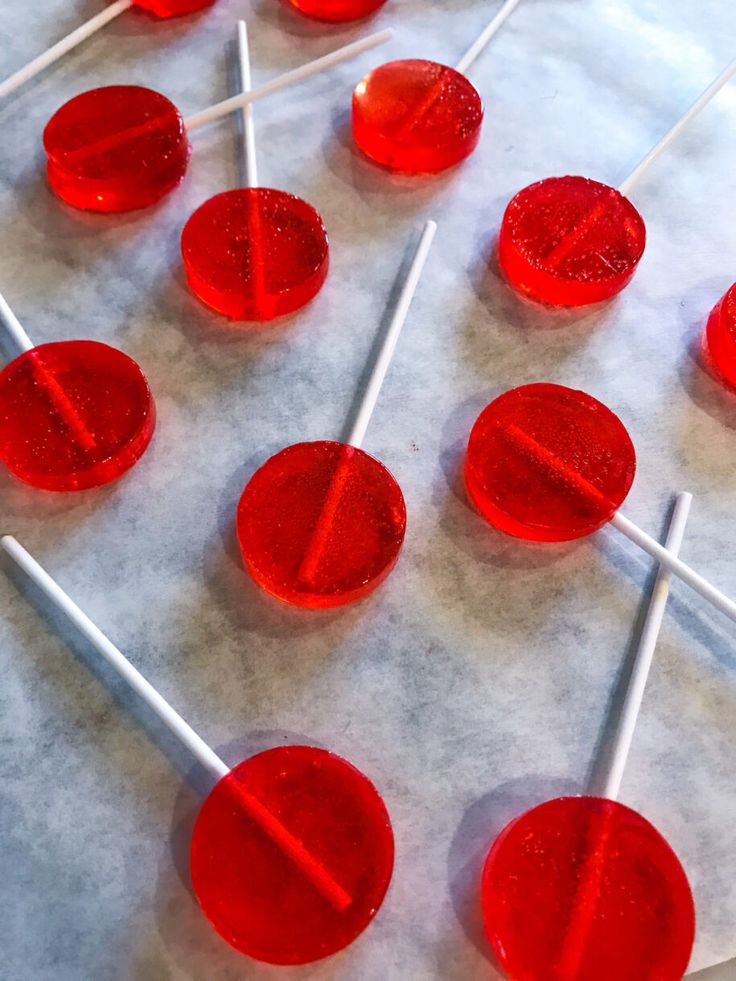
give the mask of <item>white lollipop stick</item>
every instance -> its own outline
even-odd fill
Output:
[[[600,790],[592,780],[589,795],[617,800],[621,782],[668,597],[671,575],[660,566],[642,631],[618,724],[611,757]],[[608,825],[604,821],[578,875],[576,895],[558,962],[554,966],[554,976],[563,979],[577,978],[593,918],[596,898],[599,894],[608,839]],[[680,547],[692,498],[691,494],[681,493],[677,497],[666,539],[666,547],[676,553]]]
[[[168,703],[14,537],[6,535],[0,538],[0,544],[5,551],[59,610],[70,620],[103,658],[128,684],[213,777],[218,780],[227,775],[231,770]],[[300,869],[320,893],[341,912],[352,903],[352,897],[336,882],[325,868],[283,824],[242,785],[238,785],[235,802],[239,803],[259,826]]]
[[[32,349],[34,345],[2,294],[0,292],[0,321],[15,343],[21,353]]]
[[[406,278],[390,325],[385,335],[347,441],[351,445],[357,448],[361,447],[384,380],[421,277],[437,228],[435,221],[428,221],[424,228],[410,269]]]
[[[437,227],[435,221],[428,221],[424,228],[389,327],[385,334],[360,404],[331,482],[320,514],[298,571],[298,580],[307,586],[312,583],[329,538],[335,514],[340,503],[350,471],[350,462],[354,454],[352,449],[361,447],[384,380],[421,277]]]
[[[266,96],[319,73],[386,42],[393,36],[393,30],[387,29],[342,47],[326,55],[278,77],[258,88],[229,98],[194,115],[185,120],[185,126],[190,131],[239,109]]]
[[[134,0],[114,0],[114,2],[28,64],[16,72],[0,84],[0,100],[48,67],[132,6]]]
[[[600,796],[613,800],[617,800],[647,682],[667,603],[672,577],[672,573],[660,565],[651,596],[623,703],[617,723],[606,774],[601,784]],[[664,547],[675,557],[679,553],[692,500],[692,494],[684,492],[677,496]]]
[[[615,512],[609,523],[622,533],[692,589],[699,594],[727,617],[736,622],[736,603],[715,587],[680,559],[670,553],[667,549],[619,512]]]
[[[672,555],[666,548],[618,511],[610,519],[609,523],[729,618],[736,623],[736,603],[716,588],[676,556]],[[505,431],[507,436],[534,457],[541,466],[553,474],[563,476],[568,485],[583,497],[606,504],[611,505],[597,487],[516,425],[509,425]]]
[[[258,181],[253,110],[252,104],[249,103],[242,108],[242,124],[243,150],[245,165],[246,186],[250,188],[258,187]],[[250,59],[246,21],[238,20],[238,50],[241,86],[243,92],[251,92],[251,80]]]
[[[455,66],[456,71],[465,75],[469,69],[501,27],[522,0],[507,0],[481,34]]]
[[[639,182],[652,165],[669,147],[689,124],[709,103],[716,95],[731,79],[736,73],[736,59],[734,59],[693,104],[670,130],[647,154],[628,177],[619,185],[620,194],[628,195],[635,184]]]

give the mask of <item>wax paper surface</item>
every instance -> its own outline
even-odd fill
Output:
[[[393,176],[365,160],[350,142],[351,91],[366,70],[395,57],[428,57],[454,64],[500,5],[478,0],[391,0],[370,20],[341,26],[312,22],[279,0],[223,0],[194,16],[160,22],[131,10],[0,105],[0,287],[35,342],[88,336],[117,346],[141,363],[157,399],[159,423],[151,448],[125,478],[103,489],[68,496],[36,492],[0,474],[1,532],[13,532],[230,765],[267,746],[299,741],[322,745],[349,759],[376,783],[393,818],[398,855],[393,884],[375,922],[352,947],[322,963],[292,971],[246,961],[217,937],[199,911],[188,878],[188,840],[207,780],[191,758],[7,560],[0,575],[0,860],[3,869],[2,972],[11,979],[313,979],[466,981],[497,976],[481,931],[478,886],[483,857],[499,828],[529,805],[588,788],[632,649],[653,564],[611,528],[564,546],[526,544],[492,531],[468,506],[459,476],[464,445],[476,415],[496,394],[520,384],[545,380],[584,389],[621,416],[638,451],[638,473],[623,512],[660,537],[676,491],[695,494],[681,555],[730,595],[736,595],[736,396],[717,385],[700,364],[699,338],[709,310],[736,277],[736,84],[725,90],[631,193],[648,226],[648,247],[632,284],[617,300],[598,308],[554,315],[520,301],[499,279],[493,249],[504,206],[518,189],[542,177],[573,172],[617,184],[736,52],[736,11],[722,0],[524,0],[468,74],[485,99],[486,117],[479,148],[461,167],[433,178]],[[147,84],[171,98],[186,116],[235,91],[233,42],[237,17],[249,21],[255,85],[382,26],[396,31],[390,43],[256,106],[260,182],[301,195],[321,212],[331,240],[331,272],[311,306],[268,327],[232,325],[200,304],[187,290],[179,250],[181,226],[206,197],[242,183],[237,116],[196,131],[188,174],[180,187],[153,209],[117,216],[88,216],[61,205],[46,186],[41,137],[46,120],[64,101],[86,88],[113,83]],[[235,504],[248,477],[274,452],[298,440],[339,438],[347,429],[377,334],[386,325],[401,268],[427,217],[439,221],[437,238],[364,444],[400,481],[408,507],[407,538],[397,569],[375,594],[355,606],[325,613],[289,608],[260,593],[243,570],[234,534]],[[691,971],[736,957],[736,627],[685,588],[675,584],[620,795],[666,835],[689,875],[699,915]],[[0,9],[0,74],[4,77],[101,8],[97,0],[5,0]],[[735,964],[702,978],[734,978]]]

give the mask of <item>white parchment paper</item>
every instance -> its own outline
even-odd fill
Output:
[[[394,178],[363,159],[351,143],[348,100],[363,72],[389,58],[416,55],[454,63],[499,6],[478,0],[390,0],[370,22],[333,27],[306,20],[279,0],[222,0],[198,16],[158,23],[132,11],[0,106],[0,287],[36,342],[85,336],[116,344],[143,365],[157,400],[160,422],[151,449],[127,476],[108,488],[68,497],[37,493],[0,474],[2,529],[16,535],[229,763],[281,741],[313,741],[347,757],[374,780],[390,808],[398,844],[395,877],[378,919],[352,947],[322,964],[286,971],[249,962],[220,942],[201,915],[188,883],[187,843],[204,783],[186,755],[6,562],[0,579],[0,825],[3,976],[16,981],[97,979],[458,979],[496,977],[479,920],[478,875],[487,846],[508,819],[552,794],[584,791],[629,654],[652,564],[609,529],[572,545],[534,547],[495,534],[469,509],[457,471],[471,423],[492,396],[519,383],[548,380],[586,389],[622,416],[638,449],[638,475],[624,512],[659,536],[674,492],[695,494],[682,556],[733,596],[736,592],[736,401],[699,366],[697,341],[709,309],[736,277],[736,87],[725,91],[632,195],[648,223],[649,247],[631,288],[604,308],[559,317],[521,303],[501,282],[491,258],[500,217],[511,194],[535,178],[571,172],[618,183],[736,51],[736,13],[725,0],[525,0],[471,72],[488,113],[480,146],[463,167],[435,178]],[[171,97],[186,115],[227,95],[236,17],[249,20],[255,84],[381,26],[397,29],[392,43],[256,107],[261,181],[302,195],[321,211],[331,237],[332,267],[327,286],[306,310],[266,329],[233,328],[196,302],[185,287],[177,244],[183,222],[204,199],[239,182],[236,124],[226,121],[194,134],[191,167],[183,185],[153,210],[115,217],[86,216],[60,205],[44,183],[41,131],[52,111],[78,91],[114,82],[145,83]],[[401,482],[410,514],[406,546],[394,575],[366,602],[325,615],[289,609],[260,594],[244,573],[234,539],[234,505],[247,478],[271,453],[297,439],[341,436],[412,236],[430,216],[440,222],[437,240],[365,443]],[[734,626],[675,585],[621,795],[667,836],[688,871],[699,912],[693,971],[736,956],[736,650]],[[0,74],[5,76],[100,8],[96,0],[6,0],[0,7]],[[707,978],[736,977],[734,965]]]

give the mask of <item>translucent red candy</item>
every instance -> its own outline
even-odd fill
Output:
[[[695,912],[688,880],[673,850],[651,824],[634,811],[614,801],[588,797],[549,800],[507,825],[489,852],[483,875],[482,898],[486,934],[506,975],[519,981],[573,981],[681,981],[688,964],[694,939]]]
[[[275,964],[303,964],[328,956],[350,944],[371,922],[383,900],[392,874],[394,854],[393,834],[387,810],[371,781],[343,759],[320,749],[300,745],[271,749],[242,762],[217,784],[203,805],[194,829],[191,850],[191,872],[194,889],[205,914],[219,934],[236,949],[258,960]],[[329,875],[344,897],[341,901],[328,899],[266,830],[264,822],[257,817],[258,805],[265,808]]]
[[[710,314],[703,338],[703,347],[706,360],[716,375],[732,387],[736,387],[736,284],[734,284],[716,304]]]
[[[479,416],[471,431],[465,461],[465,481],[469,498],[480,514],[498,529],[525,540],[562,541],[580,538],[598,529],[609,520],[625,498],[633,481],[636,465],[634,447],[621,421],[603,404],[583,392],[552,384],[533,384],[513,389],[491,402]]]
[[[377,587],[394,568],[403,542],[406,522],[405,500],[397,483],[385,467],[363,451],[339,442],[324,441],[293,444],[267,460],[246,485],[237,508],[237,531],[244,562],[253,579],[269,593],[289,603],[305,607],[335,607],[361,598]]]
[[[190,218],[184,228],[181,242],[182,254],[190,287],[204,303],[235,320],[268,320],[300,308],[315,296],[325,281],[329,264],[329,249],[327,235],[319,214],[304,200],[282,191],[264,188],[230,190],[206,201]]]
[[[646,236],[644,221],[633,205],[614,188],[583,177],[568,176],[542,180],[523,189],[509,203],[503,218],[498,245],[499,264],[506,279],[513,288],[539,302],[554,306],[580,306],[606,300],[623,289],[631,279],[645,248]]]
[[[384,4],[387,0],[291,0],[292,5],[306,15],[322,20],[338,22],[352,20],[364,17],[372,13]]]
[[[20,355],[0,372],[0,459],[17,478],[35,487],[58,491],[74,491],[105,484],[119,477],[138,460],[148,446],[155,427],[155,405],[145,377],[136,363],[118,350],[95,341],[68,341],[40,345]]]
[[[352,109],[352,124],[355,142],[369,158],[395,171],[409,173],[435,173],[459,163],[474,150],[479,140],[483,118],[483,106],[479,94],[465,76],[446,66],[427,60],[399,60],[382,65],[365,76],[354,90]]]
[[[133,0],[133,5],[150,12],[161,18],[165,18],[187,14],[204,8],[212,5],[216,0]]]
[[[174,105],[163,96],[149,89],[136,86],[109,86],[88,91],[66,102],[52,117],[45,129],[43,139],[47,160],[47,174],[50,185],[58,196],[73,207],[98,212],[123,212],[151,205],[176,186],[184,178],[190,151],[182,117]]]

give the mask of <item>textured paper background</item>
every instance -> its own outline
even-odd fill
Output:
[[[395,56],[420,55],[455,62],[499,5],[475,0],[391,0],[372,21],[340,28],[311,23],[277,0],[222,0],[200,16],[158,23],[131,11],[0,107],[0,286],[36,341],[83,336],[112,342],[137,359],[149,377],[161,416],[154,443],[136,469],[112,487],[69,497],[35,493],[1,475],[2,530],[14,532],[228,762],[282,741],[314,741],[349,758],[376,782],[392,812],[398,861],[390,893],[374,924],[350,949],[322,964],[292,971],[259,966],[235,954],[209,930],[187,882],[187,839],[205,783],[190,759],[5,562],[0,580],[0,822],[3,976],[16,981],[98,979],[469,979],[495,976],[479,924],[477,882],[482,855],[505,820],[551,795],[584,790],[627,657],[651,564],[611,530],[574,545],[532,547],[493,533],[468,509],[457,474],[464,442],[477,412],[497,393],[516,384],[544,379],[584,388],[621,414],[637,446],[640,469],[624,512],[659,535],[674,491],[687,488],[696,495],[682,555],[734,595],[736,401],[703,372],[696,352],[707,310],[736,277],[736,87],[724,92],[633,194],[648,224],[649,246],[634,284],[602,309],[556,317],[518,302],[488,266],[500,217],[511,194],[535,178],[573,171],[617,183],[736,51],[736,14],[725,0],[526,0],[470,73],[488,109],[481,146],[462,168],[434,179],[391,178],[355,153],[348,128],[349,92],[365,70]],[[326,288],[307,310],[268,329],[233,328],[195,302],[183,283],[177,239],[185,219],[207,196],[238,184],[237,128],[228,120],[196,133],[187,181],[155,209],[114,218],[86,216],[61,206],[45,186],[40,138],[45,120],[67,97],[101,83],[147,82],[189,113],[229,94],[225,55],[238,15],[249,20],[256,83],[381,26],[396,27],[393,43],[257,107],[261,180],[304,196],[321,211],[332,239],[332,271]],[[258,592],[244,574],[233,538],[233,509],[246,478],[272,452],[297,439],[340,436],[410,240],[428,216],[440,222],[437,241],[365,444],[391,468],[406,494],[410,524],[402,560],[385,586],[362,605],[323,615],[284,608]],[[699,918],[693,970],[736,955],[736,657],[733,626],[678,584],[675,588],[621,795],[666,834],[691,876]],[[0,74],[7,74],[100,8],[97,0],[5,0],[0,9]]]

